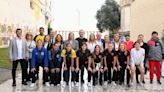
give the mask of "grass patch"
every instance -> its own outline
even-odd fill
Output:
[[[12,64],[9,60],[8,52],[8,48],[0,48],[0,68],[12,69],[11,68]]]

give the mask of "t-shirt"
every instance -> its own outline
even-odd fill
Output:
[[[104,52],[104,56],[106,56],[106,61],[108,66],[111,66],[113,64],[114,58],[117,54],[116,55],[116,51],[112,50],[111,53],[107,48]]]
[[[69,57],[72,58],[76,58],[76,53],[72,48],[71,51],[70,55],[71,54]],[[67,50],[65,49],[63,50],[62,51],[61,57],[62,55],[62,57],[66,57],[68,55],[66,54],[70,52],[65,51]]]
[[[84,53],[80,50],[79,49],[76,53],[77,57],[79,57],[79,63],[80,67],[82,65],[88,64],[88,57],[92,55],[91,54],[89,50],[85,50],[87,51]]]
[[[102,58],[103,58],[103,54],[101,53],[98,55],[92,54],[92,58],[93,58],[95,63],[100,63]]]
[[[87,42],[87,39],[85,38],[79,38],[81,37],[75,39],[77,40],[79,44],[79,48],[81,48],[83,42]]]
[[[127,58],[129,55],[130,54],[129,51],[120,51],[120,50],[117,52],[118,60],[121,66],[122,65],[127,64]]]

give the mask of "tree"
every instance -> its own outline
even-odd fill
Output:
[[[106,0],[104,6],[103,4],[99,10],[98,10],[96,15],[97,23],[97,28],[98,28],[100,32],[102,32],[106,30],[108,30],[112,32],[112,33],[116,31],[120,28],[120,11],[119,6],[115,0]]]

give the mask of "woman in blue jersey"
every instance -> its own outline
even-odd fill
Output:
[[[43,67],[43,84],[44,82],[46,86],[50,86],[48,80],[48,70],[49,72],[48,66],[47,51],[43,46],[43,41],[39,39],[36,41],[36,43],[37,47],[33,49],[32,54],[32,65],[31,63],[32,70],[31,68],[32,76],[32,84],[29,86],[33,87],[37,84],[35,84],[36,79],[36,75],[38,71],[37,69],[39,69],[39,66]]]

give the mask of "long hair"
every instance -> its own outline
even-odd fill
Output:
[[[127,50],[127,46],[126,48],[125,44],[121,43],[119,46],[119,50],[121,51],[121,45],[125,46],[124,47],[123,51],[125,55],[126,54],[127,56],[128,51]]]
[[[96,45],[94,49],[93,56],[94,60],[96,57],[96,49],[98,46],[99,50],[99,55],[101,52],[101,47],[98,45]]]
[[[55,39],[55,42],[59,42],[57,41],[57,37],[61,37],[61,43],[63,43],[63,39],[62,35],[58,34],[57,35]]]

